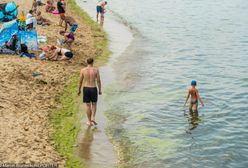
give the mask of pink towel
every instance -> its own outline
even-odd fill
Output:
[[[55,10],[51,13],[55,14],[59,14],[58,10]]]

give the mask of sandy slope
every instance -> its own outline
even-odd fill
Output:
[[[90,28],[83,24],[77,16],[73,16],[78,20],[79,27],[76,33],[76,41],[73,47],[75,57],[72,63],[32,60],[25,58],[20,58],[16,56],[0,56],[0,140],[0,163],[36,163],[59,162],[62,168],[64,162],[54,148],[49,138],[50,131],[49,128],[48,116],[53,106],[55,106],[54,96],[63,90],[64,86],[68,80],[73,71],[77,71],[81,68],[86,56],[93,54],[95,53],[94,42]],[[45,35],[49,38],[49,43],[54,43],[59,36],[58,31],[62,29],[61,27],[57,26],[59,20],[57,16],[45,13],[43,8],[38,10],[43,11],[43,16],[48,18],[54,23],[48,27],[38,27],[38,35]],[[19,11],[20,10],[28,11],[31,6],[32,0],[15,0],[16,3],[20,5]],[[38,72],[43,74],[38,76],[33,76],[33,72]]]

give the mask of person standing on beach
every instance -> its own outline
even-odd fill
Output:
[[[196,88],[197,82],[194,80],[192,80],[191,83],[191,87],[188,91],[187,97],[184,105],[185,106],[190,96],[191,98],[190,103],[189,110],[191,113],[194,112],[196,112],[197,114],[198,110],[198,100],[199,100],[203,108],[204,105],[199,93],[197,89]]]
[[[76,23],[75,19],[70,16],[65,16],[62,18],[65,22],[65,30],[66,32],[69,24],[70,28],[70,32],[73,33],[75,32],[78,26],[77,21]]]
[[[106,4],[107,6],[107,1],[103,0],[99,2],[98,2],[96,7],[97,13],[96,18],[98,23],[99,14],[100,12],[100,25],[103,26],[104,20],[104,13],[106,12],[105,9]]]
[[[61,0],[57,0],[57,9],[59,13],[60,17],[59,26],[62,26],[63,20],[65,19],[63,19],[65,16],[65,7]]]
[[[100,95],[102,94],[101,89],[101,82],[99,70],[93,66],[93,62],[94,62],[93,58],[88,58],[87,61],[87,67],[82,69],[80,72],[80,78],[78,90],[78,95],[82,94],[81,93],[81,88],[83,83],[83,101],[86,105],[86,109],[88,120],[86,124],[89,126],[96,125],[97,125],[95,118],[97,106],[98,94]],[[98,90],[97,88],[98,86]]]

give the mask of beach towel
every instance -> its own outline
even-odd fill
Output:
[[[28,48],[29,50],[36,51],[38,50],[38,47],[37,32],[34,30],[30,31],[20,31],[19,30],[18,35],[20,39],[20,43],[23,44],[25,44]]]
[[[55,14],[59,14],[59,11],[57,10],[55,10],[51,13]]]
[[[11,3],[0,3],[0,22],[8,22],[13,20],[17,18],[18,12],[16,4],[13,2],[9,2]]]
[[[37,40],[39,44],[42,43],[46,43],[47,41],[47,37],[45,36],[38,36],[38,39]]]

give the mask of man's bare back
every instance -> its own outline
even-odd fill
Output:
[[[83,86],[88,87],[96,87],[96,83],[98,78],[98,73],[99,75],[98,69],[94,67],[85,67],[87,68],[83,68],[81,71],[81,75],[79,76],[83,75],[84,79],[83,82],[84,80]]]

